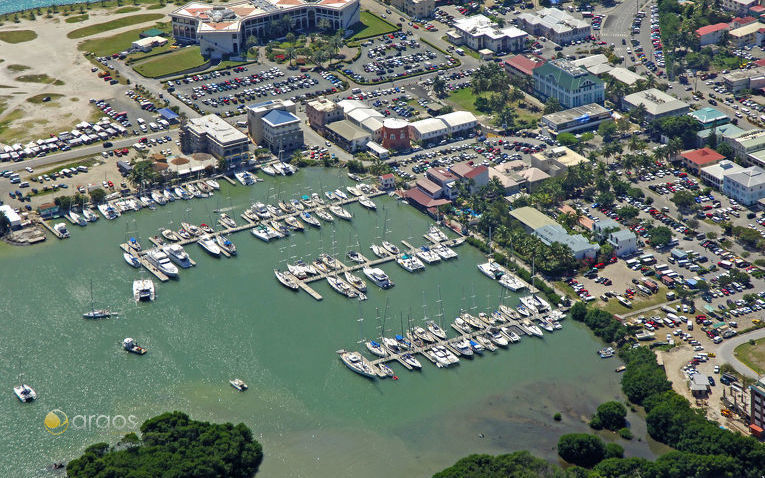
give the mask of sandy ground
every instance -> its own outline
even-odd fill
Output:
[[[0,31],[19,30],[35,30],[39,36],[32,41],[15,44],[5,44],[0,41],[4,62],[0,63],[0,85],[13,87],[0,89],[0,123],[9,117],[13,119],[5,136],[22,143],[70,129],[75,123],[100,117],[89,104],[89,98],[107,98],[124,93],[129,87],[121,85],[110,85],[100,79],[90,70],[93,65],[77,50],[77,44],[87,39],[110,36],[133,29],[153,25],[156,21],[120,28],[82,39],[68,39],[67,34],[72,30],[122,17],[143,13],[167,13],[177,7],[169,5],[163,9],[135,12],[115,16],[106,10],[91,9],[89,20],[77,23],[65,23],[63,15],[49,19],[40,16],[34,21],[24,20],[17,24],[12,23],[1,26]],[[18,82],[13,78],[30,74],[45,74],[55,79],[63,81],[64,85],[58,86],[35,83]],[[54,93],[64,96],[42,106],[29,103],[27,99],[36,95]],[[21,65],[31,67],[23,72],[10,71],[8,65]],[[24,111],[20,119],[18,110]]]

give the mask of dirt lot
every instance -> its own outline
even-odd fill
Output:
[[[94,111],[88,104],[89,97],[102,98],[123,96],[128,87],[120,85],[109,85],[90,71],[92,64],[75,48],[82,39],[68,39],[66,34],[75,29],[121,17],[104,10],[93,9],[89,19],[78,23],[66,23],[61,16],[48,19],[41,16],[35,21],[23,20],[19,24],[12,23],[1,26],[0,31],[19,30],[34,30],[39,35],[35,39],[10,46],[0,42],[4,61],[0,65],[0,142],[26,142],[64,130],[81,121],[93,119]],[[27,99],[51,94],[62,95],[49,103],[30,103]],[[125,30],[136,29],[136,25],[109,31],[89,38],[113,35]],[[154,13],[166,13],[177,7],[169,5],[163,9],[150,11]],[[16,79],[22,76],[35,81],[20,81]],[[146,22],[150,25],[156,22]]]

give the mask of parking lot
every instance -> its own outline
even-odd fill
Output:
[[[244,66],[200,75],[192,75],[168,83],[168,90],[180,100],[205,114],[216,113],[225,117],[243,113],[246,106],[253,102],[277,99],[289,99],[297,103],[317,96],[337,93],[342,90],[342,81],[335,75],[330,72],[315,73],[309,72],[286,72],[277,66],[266,70],[253,71]]]
[[[458,62],[452,57],[446,55],[424,43],[419,42],[414,36],[399,32],[370,39],[362,43],[360,58],[342,71],[357,82],[362,83],[393,81],[401,78],[455,66]]]

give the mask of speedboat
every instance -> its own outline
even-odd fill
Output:
[[[176,264],[182,268],[188,268],[192,266],[191,260],[183,247],[179,244],[171,244],[163,246],[163,250],[171,260]]]
[[[330,214],[324,209],[323,208],[319,208],[314,211],[315,215],[321,219],[327,222],[334,222],[334,217]]]
[[[130,237],[127,243],[128,247],[136,251],[141,251],[142,247],[139,241],[134,237]]]
[[[227,214],[225,213],[221,213],[218,222],[223,226],[227,228],[236,228],[237,226],[236,222]]]
[[[329,208],[330,212],[338,217],[338,218],[350,221],[353,218],[350,212],[338,205],[330,205]]]
[[[321,227],[321,222],[313,216],[310,212],[305,211],[300,213],[300,217],[308,224],[314,227],[319,228]]]
[[[428,321],[426,325],[427,329],[431,334],[439,339],[446,340],[447,336],[446,331],[443,330],[439,325],[432,321]]]
[[[81,227],[87,226],[87,221],[81,216],[75,212],[74,211],[70,211],[64,215],[73,225],[83,226]]]
[[[276,171],[270,166],[266,165],[261,168],[261,171],[266,174],[270,176],[274,176],[276,175]]]
[[[373,340],[365,342],[365,344],[368,350],[373,354],[380,357],[386,357],[388,354],[387,350],[379,343]]]
[[[35,391],[28,385],[24,384],[14,387],[14,393],[20,401],[24,403],[32,401],[36,399],[37,395]]]
[[[345,280],[349,283],[355,288],[361,292],[366,292],[367,288],[366,282],[356,275],[350,272],[349,270],[344,273]]]
[[[381,246],[376,244],[371,244],[370,248],[375,255],[380,258],[381,258],[385,257],[389,255],[386,249]]]
[[[274,273],[277,279],[281,284],[290,289],[294,290],[298,290],[299,286],[297,282],[293,279],[287,275],[276,269],[274,269]]]
[[[207,252],[211,255],[215,257],[220,257],[221,253],[221,249],[213,238],[209,236],[201,236],[196,242]]]
[[[239,391],[245,391],[248,389],[248,385],[245,382],[240,379],[236,378],[237,379],[230,380],[229,382],[233,388],[234,388]]]
[[[500,327],[501,332],[508,338],[511,343],[516,343],[520,342],[521,338],[520,336],[508,327]]]
[[[204,233],[203,232],[199,227],[192,224],[186,222],[182,222],[181,225],[183,229],[184,230],[189,234],[192,236],[200,236]]]
[[[367,259],[362,255],[359,252],[351,250],[346,255],[347,258],[356,263],[362,264],[363,263],[367,261]]]
[[[400,249],[396,246],[390,242],[386,241],[382,241],[382,247],[391,254],[396,255],[400,253]]]
[[[375,379],[378,375],[371,363],[358,352],[350,352],[340,351],[340,357],[342,361],[348,368],[357,373],[368,378]]]
[[[487,337],[495,344],[501,347],[507,347],[509,344],[508,340],[504,334],[496,327],[490,327],[487,333]]]
[[[220,190],[220,186],[218,182],[216,180],[212,179],[208,179],[204,181],[206,182],[205,183],[215,191]]]
[[[126,351],[140,355],[144,355],[147,351],[145,348],[138,346],[133,338],[125,338],[123,341],[123,347]]]
[[[234,243],[225,236],[221,235],[215,236],[215,240],[217,244],[221,250],[226,252],[230,255],[237,255],[237,249]]]
[[[148,251],[145,257],[162,273],[169,277],[177,277],[178,273],[178,268],[172,263],[167,255],[161,250],[156,248]]]
[[[423,246],[415,252],[416,256],[424,261],[429,264],[433,263],[440,262],[440,256],[431,250],[427,246]]]
[[[615,352],[613,348],[611,347],[607,347],[598,351],[598,355],[602,358],[612,358]]]
[[[370,199],[365,196],[361,196],[359,199],[359,203],[363,206],[371,210],[376,210],[377,207],[375,203]]]
[[[123,257],[126,263],[132,267],[136,268],[140,267],[140,263],[138,257],[133,255],[126,252],[124,254],[123,252]]]
[[[169,241],[174,242],[179,241],[180,237],[173,231],[169,229],[163,228],[160,232],[163,237],[164,238]]]
[[[199,227],[202,232],[206,234],[210,234],[214,233],[214,229],[210,226],[204,223],[201,223]]]
[[[429,228],[429,232],[425,235],[435,242],[438,243],[449,240],[445,233],[443,233],[437,226],[433,225]]]
[[[298,231],[304,231],[305,228],[301,221],[299,220],[293,216],[285,216],[284,221],[291,230]]]
[[[85,206],[82,210],[82,216],[89,222],[94,222],[98,220],[98,216],[91,209]]]
[[[136,302],[143,301],[153,301],[155,298],[155,290],[153,281],[149,279],[138,279],[133,281],[133,297]]]
[[[63,238],[67,238],[70,237],[70,234],[66,227],[65,223],[61,222],[54,225],[53,228],[59,235],[59,236]]]
[[[365,276],[371,280],[375,284],[383,289],[388,289],[394,286],[394,284],[387,275],[382,269],[376,268],[364,267],[362,270]]]
[[[181,228],[174,232],[179,237],[184,240],[188,240],[192,238],[192,236],[189,232],[182,228]]]
[[[408,272],[416,272],[425,269],[424,265],[418,258],[403,254],[396,259],[397,263]]]

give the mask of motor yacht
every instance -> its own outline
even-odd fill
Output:
[[[470,343],[466,338],[462,338],[452,343],[455,349],[463,356],[468,358],[472,358],[474,354],[473,349]]]
[[[476,340],[470,339],[472,340],[468,340],[468,342],[473,352],[480,355],[484,352],[486,348],[483,344]]]
[[[204,181],[209,187],[216,191],[220,190],[220,187],[219,182],[213,179],[208,179]]]
[[[378,268],[364,267],[362,270],[365,276],[373,282],[374,284],[383,289],[388,289],[394,286],[394,284],[383,270]]]
[[[230,385],[238,391],[243,392],[247,390],[248,389],[248,385],[242,380],[238,378],[229,381]]]
[[[138,268],[140,267],[140,263],[139,258],[135,256],[126,252],[124,253],[123,254],[123,258],[127,264],[131,266],[131,267]]]
[[[165,253],[170,259],[173,262],[177,265],[182,268],[188,268],[192,266],[191,261],[183,246],[179,244],[171,244],[163,246],[162,248]]]
[[[155,289],[153,281],[149,279],[138,279],[133,281],[133,297],[136,302],[143,301],[153,301],[155,298]]]
[[[85,218],[73,211],[69,211],[65,216],[73,225],[77,225],[83,227],[87,226],[87,220],[85,220]]]
[[[269,213],[267,208],[265,204],[261,202],[255,202],[252,207],[252,211],[261,219],[267,219],[271,218],[271,214]]]
[[[457,317],[452,323],[452,327],[461,334],[469,334],[473,332],[470,326],[463,318]]]
[[[167,255],[161,250],[156,248],[148,251],[145,256],[149,262],[157,268],[162,273],[169,277],[177,277],[178,273],[178,268],[172,263]]]
[[[503,274],[499,280],[499,284],[506,288],[515,292],[522,289],[526,287],[524,283],[517,278],[510,274]]]
[[[197,226],[186,222],[182,222],[181,225],[183,229],[184,230],[189,234],[192,236],[201,236],[204,232]]]
[[[113,207],[109,203],[105,203],[97,206],[100,213],[108,220],[113,220],[120,216],[120,213]]]
[[[510,329],[510,327],[500,327],[500,331],[508,338],[509,342],[513,343],[517,343],[520,342],[521,338],[517,333]]]
[[[356,197],[361,197],[362,193],[357,187],[353,186],[346,186],[346,191],[352,195]]]
[[[62,223],[58,223],[54,224],[53,229],[63,238],[69,238],[70,234],[67,228],[65,223],[61,222]]]
[[[340,357],[342,361],[348,368],[357,373],[368,378],[373,379],[377,378],[378,375],[371,363],[358,352],[350,352],[340,351]]]
[[[382,243],[382,247],[391,254],[396,255],[400,253],[400,249],[389,241],[383,241]]]
[[[486,334],[489,339],[495,344],[501,347],[508,347],[509,343],[507,338],[498,328],[490,327]]]
[[[411,367],[418,370],[422,368],[422,366],[420,362],[410,353],[403,353],[400,358],[407,364]]]

